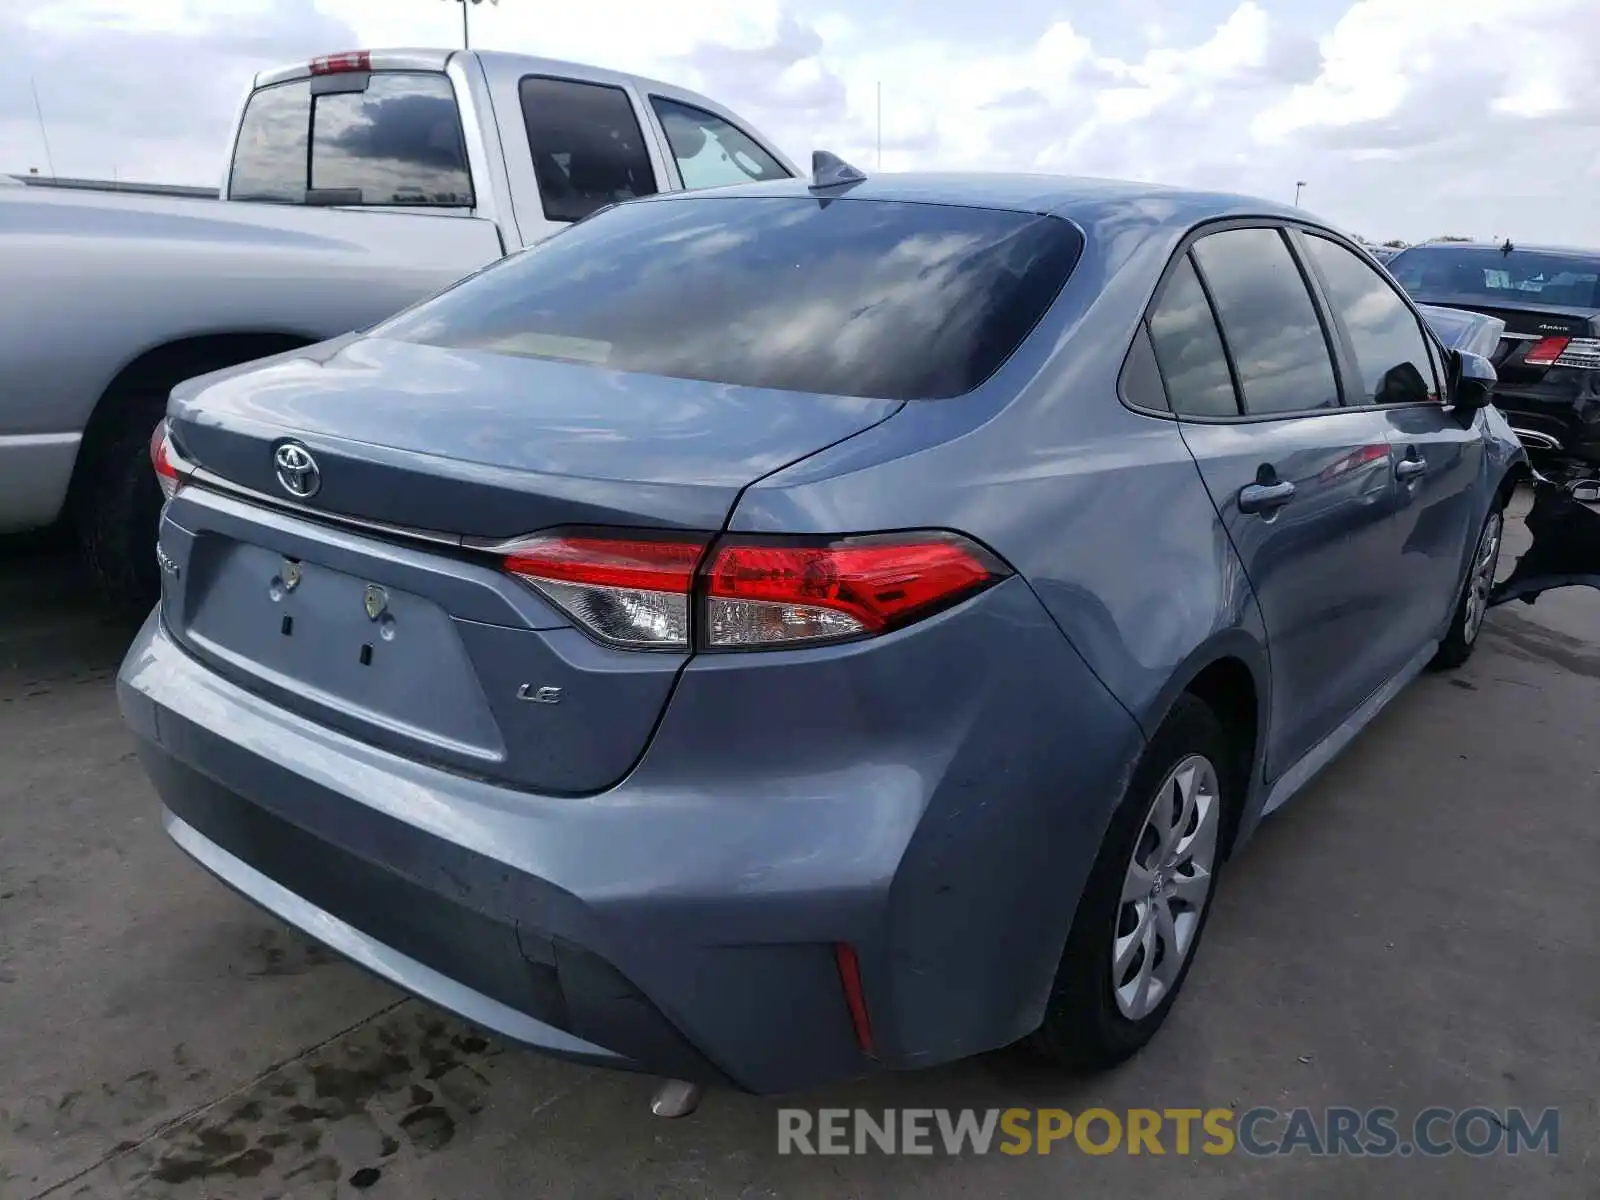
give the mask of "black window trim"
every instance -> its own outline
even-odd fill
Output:
[[[459,205],[371,204],[363,202],[349,206],[365,209],[384,210],[446,209],[474,213],[478,210],[478,201],[464,125],[461,98],[456,94],[455,83],[446,72],[405,67],[373,70],[361,74],[362,87],[319,88],[318,81],[329,77],[316,75],[286,79],[252,90],[241,110],[228,165],[227,187],[223,198],[232,201],[240,145],[251,106],[259,94],[304,84],[308,89],[307,144],[305,157],[303,198],[298,201],[270,200],[254,200],[238,202],[275,204],[288,207],[317,207],[311,199],[320,189],[312,188],[317,102],[325,95],[366,94],[375,78],[388,75],[433,76],[444,80],[449,87],[455,114],[455,128],[467,185],[467,203]]]
[[[640,133],[655,190],[647,195],[659,195],[663,192],[655,163],[649,153],[648,144],[657,142],[657,151],[662,151],[654,129],[656,120],[653,113],[642,113],[636,103],[636,94],[626,83],[603,81],[544,72],[529,72],[516,79],[517,114],[522,124],[522,138],[532,158],[532,147],[529,138],[526,110],[522,106],[522,90],[525,82],[532,80],[584,85],[619,91],[626,99]],[[548,212],[542,188],[538,187],[537,173],[535,169],[534,180],[540,203],[540,214],[546,221],[564,226],[570,226],[593,215],[593,211],[581,218],[552,217]],[[676,167],[669,154],[663,154],[663,162],[676,173]],[[648,196],[634,196],[629,199],[646,199]],[[645,127],[647,123],[652,127],[648,132]]]
[[[1373,272],[1401,301],[1411,314],[1424,343],[1439,400],[1360,404],[1347,405],[1351,411],[1382,411],[1419,408],[1442,411],[1449,407],[1445,383],[1438,375],[1440,365],[1446,361],[1444,348],[1437,335],[1417,308],[1411,297],[1380,268]],[[1345,324],[1328,301],[1327,283],[1312,254],[1307,249],[1303,256],[1307,268],[1316,278],[1329,314],[1340,330],[1340,337],[1349,354],[1349,369],[1353,378],[1361,381],[1359,394],[1365,395],[1365,383],[1360,373],[1353,340]],[[1349,243],[1331,232],[1312,226],[1300,226],[1294,232],[1301,238],[1319,237],[1354,253],[1358,260],[1368,264],[1368,256],[1362,254]]]
[[[722,122],[741,133],[754,144],[762,149],[783,172],[786,178],[795,178],[783,161],[765,141],[755,135],[736,120],[680,98],[656,92],[649,92],[644,96],[651,120],[659,130],[663,144],[663,157],[676,179],[679,191],[698,190],[689,189],[683,179],[680,167],[656,104],[658,100],[667,102]]]

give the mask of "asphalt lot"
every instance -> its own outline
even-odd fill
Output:
[[[1476,658],[1456,676],[1429,676],[1407,691],[1307,793],[1270,821],[1233,867],[1182,1003],[1151,1050],[1109,1078],[1087,1081],[1057,1078],[1011,1052],[916,1076],[876,1079],[786,1101],[807,1106],[1136,1108],[1290,1106],[1560,1108],[1558,1155],[1334,1158],[1085,1155],[1067,1146],[1046,1157],[778,1157],[776,1101],[712,1092],[695,1118],[671,1123],[648,1116],[650,1081],[557,1063],[500,1044],[336,960],[215,884],[169,845],[115,706],[111,681],[129,632],[96,609],[67,557],[50,545],[0,545],[0,1198],[73,1197],[585,1197],[1125,1197],[1136,1192],[1215,1196],[1600,1197],[1600,662],[1600,593],[1572,592],[1495,610]]]

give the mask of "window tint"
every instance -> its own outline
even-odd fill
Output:
[[[1149,320],[1149,332],[1172,411],[1181,415],[1210,416],[1238,416],[1239,411],[1227,361],[1210,306],[1187,256],[1178,262]]]
[[[520,88],[521,105],[546,218],[557,221],[578,221],[609,204],[658,191],[646,144],[628,94],[619,87],[536,77],[523,78]]]
[[[236,200],[304,203],[307,184],[307,164],[311,101],[308,81],[298,81],[260,89],[250,97],[240,126],[229,185],[229,197]]]
[[[1141,409],[1163,411],[1169,408],[1160,373],[1146,327],[1141,323],[1125,362],[1119,382],[1120,394],[1125,403]]]
[[[1360,403],[1420,403],[1439,400],[1432,359],[1418,320],[1389,283],[1354,254],[1330,240],[1309,235],[1303,240],[1326,284],[1330,302],[1349,333],[1361,373],[1363,392]]]
[[[1226,230],[1200,239],[1192,248],[1209,289],[1238,374],[1246,414],[1286,413],[1339,406],[1338,386],[1322,325],[1297,265],[1280,233],[1272,228]]]
[[[472,206],[473,196],[456,101],[449,79],[439,74],[374,72],[365,93],[331,93],[314,97],[310,167],[312,189],[320,191],[352,190],[360,192],[360,205]]]
[[[748,135],[720,117],[685,104],[659,97],[652,97],[652,104],[665,132],[685,187],[690,189],[766,180],[788,178],[789,174],[774,158]]]
[[[249,100],[240,129],[229,186],[230,199],[304,204],[309,188],[352,193],[342,204],[470,207],[474,202],[457,104],[448,78],[436,73],[375,72],[364,92],[333,93],[312,97],[310,80],[299,80],[258,90]]]
[[[836,199],[691,196],[617,206],[487,270],[374,330],[377,336],[499,353],[591,363],[619,370],[746,386],[897,399],[947,397],[970,391],[996,370],[1028,335],[1077,263],[1082,239],[1071,224],[1053,217],[957,206]]]

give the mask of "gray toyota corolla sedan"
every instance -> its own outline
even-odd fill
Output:
[[[1525,456],[1487,399],[1493,370],[1444,344],[1354,241],[1280,204],[1134,184],[1008,176],[823,177],[643,199],[608,209],[366,332],[180,386],[152,450],[168,499],[158,535],[165,594],[123,664],[119,695],[179,846],[229,886],[378,974],[509,1038],[573,1059],[773,1093],[867,1072],[938,1064],[1025,1039],[1065,1066],[1103,1068],[1135,1052],[1165,1020],[1194,959],[1225,859],[1426,665],[1461,663],[1479,632],[1500,546],[1501,511]]]

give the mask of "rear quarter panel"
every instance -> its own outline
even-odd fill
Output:
[[[1013,358],[978,391],[956,399],[912,403],[885,424],[751,486],[734,511],[732,530],[842,532],[939,526],[964,532],[993,548],[1022,575],[1085,663],[1149,736],[1192,677],[1217,657],[1238,657],[1252,670],[1263,703],[1267,684],[1265,637],[1253,594],[1175,422],[1130,411],[1119,402],[1115,385],[1136,323],[1185,224],[1174,224],[1166,201],[1144,199],[1103,207],[1087,233],[1084,256],[1045,320]],[[1062,713],[1064,733],[1070,734],[1071,713]]]

